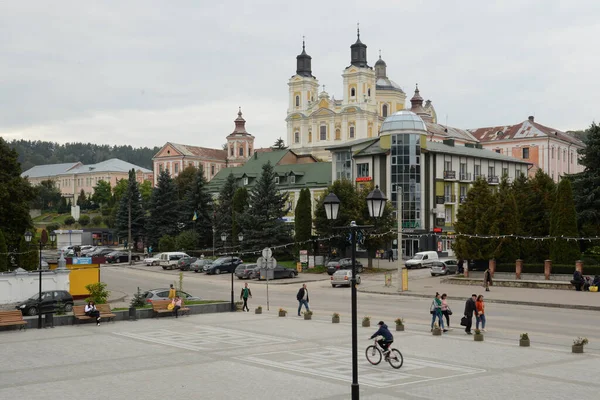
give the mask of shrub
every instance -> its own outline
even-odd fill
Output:
[[[363,323],[370,322],[371,317],[370,316],[367,316],[363,317]]]
[[[479,329],[475,329],[475,333],[476,335],[480,335],[481,334],[481,330]]]
[[[89,216],[87,215],[82,215],[78,221],[81,226],[85,226],[89,225],[90,221],[91,221]]]
[[[101,226],[103,221],[103,219],[101,216],[97,215],[91,219],[92,226],[97,227]]]
[[[143,308],[146,304],[146,300],[142,292],[141,293],[139,286],[136,293],[134,293],[133,297],[130,303],[130,307],[139,308]]]
[[[66,226],[70,226],[74,224],[75,223],[75,219],[71,216],[69,216],[65,218],[64,223]]]
[[[338,318],[341,316],[339,315],[341,314],[337,313],[334,312],[332,316],[334,318]]]
[[[60,224],[56,223],[51,223],[46,226],[46,229],[49,235],[52,232],[60,229]]]
[[[579,337],[573,341],[573,345],[578,346],[583,346],[588,344],[589,343],[587,338],[585,338]]]
[[[170,236],[166,235],[163,235],[159,240],[158,248],[160,252],[166,252],[175,251],[176,249],[176,243],[174,238]]]
[[[175,239],[175,243],[176,249],[181,250],[185,250],[194,249],[198,243],[199,237],[196,232],[192,230],[188,230],[180,233]],[[159,246],[160,248],[160,243]]]
[[[520,335],[520,339],[523,340],[529,340],[528,333],[523,333]]]
[[[97,282],[99,283],[89,284],[84,287],[89,291],[90,296],[84,300],[87,302],[92,301],[97,304],[106,304],[108,298],[110,294],[110,291],[106,290],[107,284],[102,282]]]
[[[60,299],[57,303],[56,308],[56,314],[59,315],[64,315],[66,314],[65,305]]]
[[[398,325],[403,325],[403,320],[402,318],[398,318],[395,320],[395,324]]]

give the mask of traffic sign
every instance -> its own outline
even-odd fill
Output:
[[[266,259],[270,259],[272,256],[272,249],[267,247],[262,250],[262,257]]]
[[[257,260],[257,266],[261,269],[274,269],[277,264],[277,262],[275,258],[266,259],[263,257],[259,257]]]

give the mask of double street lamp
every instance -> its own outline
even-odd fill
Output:
[[[39,242],[39,281],[38,302],[37,306],[38,320],[38,329],[42,329],[42,314],[41,310],[42,300],[42,249],[44,245],[48,242],[48,235],[46,231],[47,230],[43,230]],[[32,241],[33,235],[29,230],[24,234],[26,242],[30,243]],[[50,234],[50,240],[52,244],[56,239],[56,235],[53,230]]]
[[[234,294],[234,272],[236,268],[234,264],[234,255],[232,250],[231,257],[231,311],[235,311]],[[228,235],[226,233],[222,233],[221,236],[221,240],[223,241],[224,245],[225,246]],[[238,240],[241,244],[244,238],[243,233],[240,232],[238,235]]]
[[[349,227],[344,227],[344,229],[350,229],[352,245],[352,267],[351,290],[351,315],[352,335],[352,373],[351,400],[359,400],[359,395],[357,345],[357,301],[356,278],[356,246],[357,242],[356,238],[358,229],[369,228],[372,226],[361,226],[352,221]],[[370,217],[373,218],[381,218],[387,199],[377,186],[374,190],[369,193],[366,199]],[[326,215],[328,220],[336,220],[340,207],[340,199],[333,193],[329,193],[324,200],[324,204]]]

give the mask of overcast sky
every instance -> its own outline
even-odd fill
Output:
[[[112,1],[56,1],[7,1],[0,3],[0,134],[6,139],[54,140],[61,143],[78,141],[139,146],[161,146],[168,141],[208,147],[220,147],[233,129],[238,106],[242,107],[248,131],[256,136],[256,146],[270,146],[278,137],[286,138],[287,81],[295,72],[295,57],[301,50],[302,35],[306,36],[307,51],[312,57],[313,73],[332,95],[342,99],[342,71],[350,62],[350,45],[356,40],[356,22],[360,21],[361,39],[368,47],[369,64],[374,65],[380,48],[388,67],[388,76],[403,87],[409,100],[418,81],[422,96],[433,101],[440,122],[462,128],[515,124],[534,114],[537,122],[563,130],[585,129],[598,118],[600,99],[600,1],[592,0],[415,1],[284,1],[280,0]]]

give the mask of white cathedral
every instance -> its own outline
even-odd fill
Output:
[[[302,52],[297,58],[296,74],[289,79],[289,106],[287,112],[287,144],[298,154],[311,154],[323,160],[329,160],[331,155],[326,148],[358,139],[377,137],[381,125],[385,118],[395,112],[405,109],[406,95],[400,86],[387,77],[387,66],[380,56],[373,69],[367,62],[367,47],[360,39],[360,31],[357,31],[357,41],[351,46],[351,64],[343,71],[343,100],[338,100],[323,90],[319,93],[320,84],[312,72],[311,63],[312,57],[306,53],[304,42]],[[419,115],[426,122],[437,124],[435,111],[429,99],[424,106],[417,87],[411,101],[412,105],[411,110]]]

